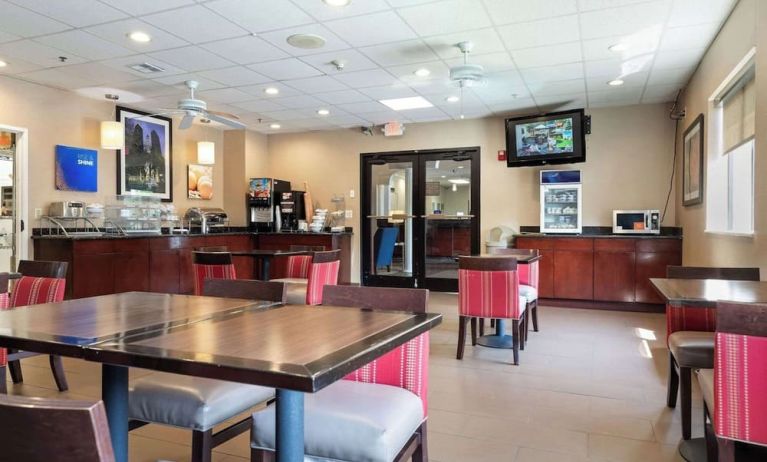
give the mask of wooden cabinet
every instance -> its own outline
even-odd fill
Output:
[[[635,302],[635,266],[636,262],[635,239],[594,239],[594,299],[602,301]]]
[[[664,303],[664,301],[651,285],[648,279],[656,277],[665,277],[666,273],[666,267],[669,265],[680,265],[682,261],[682,250],[681,241],[673,242],[669,240],[655,240],[640,243],[642,244],[637,246],[635,301],[645,303]]]
[[[554,247],[554,297],[564,299],[587,300],[593,299],[593,263],[593,241],[589,239],[563,239],[555,240]]]
[[[131,240],[117,241],[114,242],[114,251],[112,261],[114,282],[113,293],[118,293],[132,291],[149,291],[149,239],[129,239]]]

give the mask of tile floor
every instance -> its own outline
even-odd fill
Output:
[[[676,448],[681,436],[679,411],[665,408],[667,364],[664,316],[657,314],[625,313],[540,307],[539,312],[541,332],[531,332],[526,351],[521,352],[521,366],[511,366],[511,351],[467,346],[463,362],[455,359],[457,331],[457,299],[455,295],[431,293],[430,310],[445,314],[444,323],[431,333],[429,446],[431,462],[583,462],[590,461],[647,462],[680,461]],[[98,366],[80,361],[64,360],[71,391],[61,394],[57,393],[45,356],[23,360],[24,384],[9,386],[10,393],[34,396],[65,396],[71,398],[100,398],[100,370]],[[162,460],[189,461],[191,438],[189,431],[153,425],[133,431],[130,438],[130,459],[134,462]],[[241,436],[215,449],[214,462],[247,461],[249,450],[247,435]],[[702,436],[702,405],[696,387],[693,404],[693,436]],[[151,372],[142,370],[131,370],[132,379]]]

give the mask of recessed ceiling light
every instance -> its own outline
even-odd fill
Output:
[[[455,178],[457,179],[451,179],[447,180],[451,183],[456,184],[470,184],[470,181],[467,179],[459,178]]]
[[[143,43],[147,43],[151,41],[151,36],[148,34],[144,32],[140,31],[134,31],[129,34],[128,37],[132,40],[136,42]]]
[[[0,68],[8,66],[6,65],[8,64],[4,61],[0,60]]]
[[[624,81],[620,79],[615,79],[608,82],[607,81],[608,85],[613,86],[620,86],[624,84]]]
[[[411,97],[379,100],[379,102],[396,111],[434,107],[428,100],[420,96],[416,97]]]
[[[269,126],[272,129],[280,129],[281,127],[281,125],[276,123],[274,123]]]
[[[318,111],[317,109],[317,114],[322,116],[326,116],[330,114],[330,111],[327,109],[319,109]]]
[[[459,169],[463,169],[465,167],[461,165],[460,165],[456,167]]]
[[[279,89],[275,87],[268,87],[263,90],[264,92],[265,93],[269,95],[275,95],[279,94]]]
[[[295,34],[290,36],[286,39],[287,43],[294,47],[304,49],[315,49],[323,47],[327,41],[322,37],[315,34]]]
[[[426,68],[420,68],[414,72],[415,75],[419,77],[426,77],[430,75],[430,70]]]
[[[618,52],[625,51],[628,49],[628,45],[624,43],[619,43],[609,46],[608,49],[609,51]]]
[[[342,7],[346,6],[350,4],[351,0],[323,0],[327,5],[337,7]]]
[[[461,99],[457,96],[453,95],[454,96],[448,96],[445,100],[450,103],[454,103],[459,101]]]

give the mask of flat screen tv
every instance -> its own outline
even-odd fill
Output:
[[[559,164],[585,162],[586,151],[585,146],[585,137],[583,125],[584,119],[584,109],[550,113],[538,116],[526,116],[506,119],[507,159],[507,167],[514,167]]]

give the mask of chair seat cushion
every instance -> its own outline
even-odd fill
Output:
[[[713,368],[714,362],[714,350],[715,334],[711,332],[683,331],[679,331],[671,334],[668,339],[668,346],[678,365],[682,367],[709,369]]]
[[[410,391],[394,386],[342,380],[314,394],[305,394],[305,452],[308,460],[391,462],[422,423],[424,418],[421,400]],[[252,447],[273,450],[275,438],[275,406],[271,405],[253,414]]]
[[[520,284],[519,289],[519,294],[526,298],[527,302],[532,302],[538,299],[538,292],[536,288],[528,285]]]
[[[129,413],[130,419],[163,424],[190,429],[205,431],[273,397],[275,392],[271,388],[210,379],[163,373],[154,373],[134,381],[130,389],[129,400]]]
[[[698,382],[705,402],[712,416],[715,408],[714,405],[714,369],[701,369],[697,371]]]

